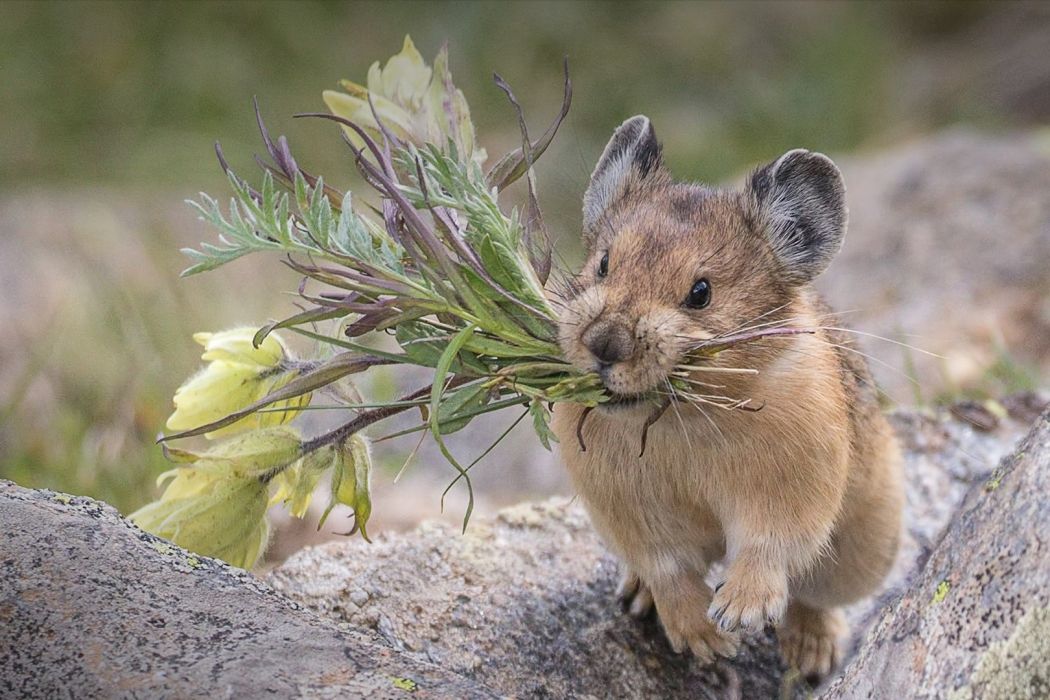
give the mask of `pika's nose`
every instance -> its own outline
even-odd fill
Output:
[[[635,349],[632,334],[623,326],[616,323],[599,323],[591,326],[584,335],[583,343],[599,362],[604,365],[610,365],[629,358]]]

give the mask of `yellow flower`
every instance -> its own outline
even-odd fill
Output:
[[[269,526],[266,515],[268,501],[266,484],[256,477],[245,478],[220,474],[193,467],[181,467],[175,476],[161,500],[151,503],[129,516],[132,521],[143,529],[201,555],[215,557],[242,568],[250,568],[264,552],[269,534]]]
[[[370,131],[379,140],[381,132],[372,108],[386,127],[399,138],[417,145],[428,142],[445,148],[449,138],[454,142],[461,160],[483,163],[487,156],[484,149],[476,148],[474,127],[470,117],[469,107],[462,92],[453,85],[448,67],[447,49],[443,47],[435,59],[433,69],[427,66],[410,37],[406,35],[402,51],[389,59],[382,69],[377,61],[368,70],[367,87],[345,80],[340,83],[345,92],[330,90],[323,92],[323,99],[333,114],[349,120]],[[344,127],[344,131],[355,145],[360,146],[364,143],[353,130]]]
[[[378,60],[370,66],[367,79],[368,90],[373,93],[385,96],[410,109],[420,107],[432,79],[432,69],[428,67],[409,36],[405,36],[402,52],[388,59],[385,69],[380,69]]]
[[[174,397],[175,410],[166,423],[168,429],[177,431],[188,430],[211,423],[248,406],[291,381],[297,374],[283,366],[285,359],[294,359],[278,335],[271,332],[257,349],[253,344],[255,328],[242,327],[216,333],[196,333],[193,339],[205,348],[201,358],[210,364],[180,386]],[[309,394],[273,404],[267,409],[205,435],[210,439],[251,429],[283,424],[292,420],[310,399]]]
[[[206,348],[201,358],[207,361],[220,360],[249,364],[254,364],[269,368],[276,366],[289,354],[279,334],[273,333],[268,334],[257,349],[254,345],[254,339],[257,329],[250,327],[239,327],[234,329],[215,333],[199,332],[193,335],[194,341]]]
[[[166,447],[165,452],[169,460],[178,463],[188,463],[215,473],[236,476],[261,476],[277,467],[282,467],[295,461],[299,456],[302,445],[301,433],[291,426],[274,426],[251,431],[235,436],[218,443],[203,452],[197,452],[180,448]],[[169,472],[160,476],[158,485],[162,484]]]
[[[139,527],[197,553],[222,559],[236,566],[249,569],[264,552],[269,533],[266,511],[268,506],[268,483],[261,477],[271,470],[298,459],[302,440],[296,429],[280,426],[255,431],[226,440],[201,453],[173,448],[166,450],[169,458],[184,465],[164,473],[158,478],[158,485],[168,484],[160,499],[136,511],[130,517]]]

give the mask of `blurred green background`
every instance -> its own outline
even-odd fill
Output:
[[[148,499],[163,461],[151,442],[168,412],[172,392],[199,362],[189,334],[288,314],[296,278],[273,261],[254,259],[206,276],[180,282],[178,248],[213,236],[180,202],[202,190],[221,196],[225,188],[211,145],[219,138],[235,168],[247,173],[258,144],[250,101],[257,94],[272,131],[288,134],[301,163],[343,185],[350,181],[350,162],[331,125],[291,120],[292,113],[323,109],[320,93],[343,77],[362,81],[370,62],[396,54],[408,32],[429,61],[447,39],[455,81],[466,92],[483,143],[494,156],[515,145],[514,116],[490,78],[496,70],[512,83],[533,125],[545,125],[560,104],[562,57],[568,55],[576,88],[572,112],[540,170],[542,200],[552,227],[570,251],[586,177],[611,130],[626,117],[643,111],[653,119],[672,168],[681,177],[720,181],[796,146],[836,153],[872,150],[961,122],[994,131],[1047,121],[1050,116],[1047,13],[1040,3],[803,3],[419,2],[347,3],[11,2],[0,3],[0,276],[4,329],[0,336],[0,475],[28,486],[44,486],[103,498],[125,511]]]

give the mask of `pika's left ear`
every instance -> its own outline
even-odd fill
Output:
[[[783,263],[790,277],[798,283],[807,283],[823,271],[840,249],[845,235],[847,216],[844,185],[840,171],[829,158],[821,154],[800,149],[790,151],[775,161],[755,171],[749,179],[748,190],[753,195],[758,211],[757,224],[761,226],[774,252]]]
[[[626,196],[628,192],[654,180],[654,175],[662,169],[661,146],[650,121],[645,115],[638,115],[627,120],[619,126],[606,146],[602,155],[592,174],[583,200],[583,227],[584,241],[588,249],[593,246],[607,224],[606,216],[609,210]]]

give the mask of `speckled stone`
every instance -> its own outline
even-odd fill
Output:
[[[301,608],[250,574],[193,554],[138,530],[107,505],[86,498],[23,489],[8,481],[0,483],[0,698],[232,698],[251,697],[486,698],[495,696],[481,685],[377,643]],[[413,694],[394,684],[400,678],[400,685],[417,684]]]
[[[873,631],[843,675],[826,693],[827,698],[1050,698],[1050,412],[1044,413],[1017,451],[984,480],[970,488],[950,526],[937,543],[920,575],[912,582],[905,595],[883,613]]]
[[[762,698],[800,696],[806,691],[784,674],[770,632],[747,639],[738,658],[706,668],[671,652],[653,620],[638,622],[622,614],[612,596],[617,571],[578,505],[563,501],[521,505],[472,524],[466,536],[433,522],[405,535],[379,536],[374,546],[352,540],[304,550],[265,581],[144,533],[96,500],[0,484],[0,697],[366,697],[371,698],[594,697]],[[1024,667],[1035,677],[1046,664],[1031,641],[1046,638],[1048,494],[1050,490],[1050,430],[1044,415],[1017,456],[996,466],[1026,427],[1022,420],[1005,419],[992,430],[976,430],[947,413],[898,413],[891,418],[904,444],[909,488],[903,555],[883,595],[849,610],[857,640],[884,607],[890,610],[833,693],[839,697],[914,696],[913,690],[943,682],[961,698],[986,697],[1001,677],[995,669]],[[941,535],[963,497],[966,502],[944,540]]]
[[[703,669],[690,658],[673,654],[653,620],[638,622],[623,614],[613,596],[618,566],[604,550],[580,505],[562,499],[508,508],[491,520],[474,520],[464,536],[453,527],[428,522],[409,534],[379,535],[372,546],[352,539],[303,550],[269,575],[269,580],[283,593],[326,616],[375,633],[392,648],[406,650],[503,693],[519,697],[611,697],[758,698],[803,696],[807,689],[784,673],[771,632],[746,639],[738,657]],[[976,483],[983,484],[1028,428],[1031,415],[1004,420],[992,430],[976,429],[946,411],[934,412],[899,412],[890,417],[903,443],[908,494],[905,532],[900,559],[882,594],[850,608],[854,647],[883,608],[899,597],[921,569],[967,491]],[[370,598],[361,606],[354,599],[358,585],[367,589]]]

